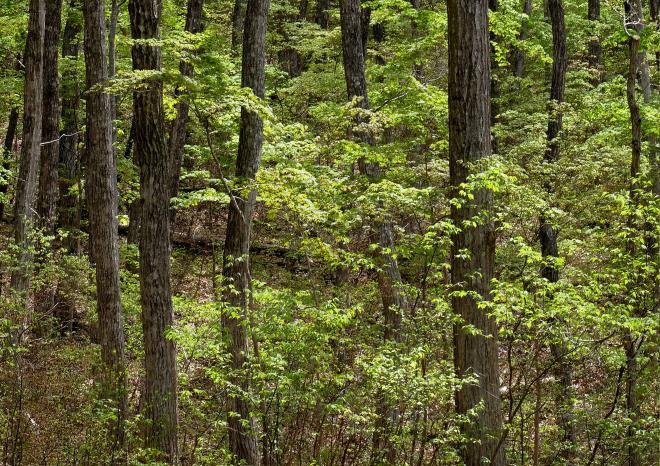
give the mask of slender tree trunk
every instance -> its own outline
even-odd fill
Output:
[[[59,130],[60,104],[59,97],[59,82],[58,63],[62,0],[48,0],[46,4],[45,28],[43,58],[43,100],[42,141],[40,161],[39,189],[37,204],[37,212],[40,218],[40,225],[49,233],[54,233],[58,192]]]
[[[660,14],[660,0],[650,0],[650,17],[652,21],[656,23],[656,29],[660,31],[660,24],[659,20]],[[660,50],[655,51],[655,60],[656,70],[660,73]]]
[[[492,221],[486,218],[492,213],[492,191],[481,189],[474,193],[474,199],[452,209],[452,218],[455,225],[460,226],[475,219],[481,219],[475,227],[465,227],[453,237],[451,260],[452,270],[452,283],[456,291],[468,291],[466,295],[453,295],[452,302],[453,310],[463,321],[454,327],[454,362],[458,377],[476,375],[479,382],[465,385],[456,393],[457,413],[464,415],[483,402],[484,406],[474,424],[461,426],[469,440],[461,452],[464,463],[468,466],[482,465],[482,457],[490,458],[492,465],[505,465],[504,452],[496,447],[502,428],[500,408],[497,339],[497,324],[478,303],[490,299],[490,283],[494,273],[495,234]],[[450,181],[455,190],[469,178],[470,164],[491,156],[490,131],[490,75],[488,19],[488,2],[484,0],[448,0],[449,41],[449,123]],[[478,335],[465,330],[465,325],[471,325],[479,331]],[[469,259],[465,259],[464,249],[469,251]]]
[[[3,177],[7,174],[10,167],[10,161],[12,154],[12,149],[15,138],[19,115],[18,108],[14,107],[10,110],[8,122],[7,130],[4,142],[2,160],[2,168],[4,172]],[[0,184],[0,194],[4,196],[7,192],[9,183],[3,180]],[[4,218],[5,200],[0,203],[0,221]]]
[[[640,108],[637,99],[636,87],[637,77],[639,73],[643,74],[642,67],[645,61],[645,55],[640,52],[640,35],[643,28],[643,13],[641,0],[631,0],[625,2],[626,22],[630,24],[628,28],[629,64],[626,93],[630,116],[632,133],[630,174],[631,178],[630,197],[632,205],[637,205],[638,195],[636,191],[639,187],[635,180],[640,175],[641,163],[642,123]],[[637,393],[639,366],[637,358],[638,343],[629,330],[624,334],[624,347],[626,355],[626,408],[628,417],[631,422],[627,430],[627,466],[642,466],[641,453],[635,441],[640,415]],[[631,260],[636,254],[635,240],[632,236],[628,241],[627,247]],[[628,221],[631,232],[635,228],[633,214]],[[640,316],[637,308],[634,316]]]
[[[592,69],[600,71],[602,59],[602,48],[600,43],[600,39],[596,33],[595,35],[590,38],[588,46],[589,60],[589,65]],[[600,6],[600,0],[589,0],[588,5],[588,18],[594,25],[594,30],[600,20],[601,15]],[[600,81],[600,77],[598,77],[598,81]]]
[[[406,306],[405,299],[401,291],[401,277],[397,261],[394,254],[395,249],[393,228],[389,220],[374,222],[373,227],[380,250],[376,256],[379,271],[378,280],[382,303],[385,327],[384,338],[388,341],[400,341],[402,337],[400,328],[401,324],[401,313]],[[347,95],[350,101],[358,97],[358,106],[364,109],[369,109],[368,92],[365,71],[365,58],[364,53],[366,46],[362,29],[367,24],[361,11],[359,0],[340,0],[340,12],[345,79],[347,88]],[[395,423],[399,413],[395,408],[386,406],[383,401],[378,401],[379,414],[373,438],[372,455],[372,463],[384,460],[389,464],[394,464],[396,460],[396,450],[390,441],[390,430]],[[379,183],[382,178],[382,169],[378,163],[360,159],[358,165],[361,175],[366,176],[371,183]],[[374,144],[374,139],[368,134],[352,134],[364,143]]]
[[[86,124],[87,174],[90,232],[93,239],[92,244],[95,249],[92,255],[96,262],[97,306],[102,359],[105,366],[103,385],[104,394],[111,402],[116,417],[109,427],[112,448],[110,455],[113,464],[122,463],[122,453],[125,449],[125,424],[127,405],[123,321],[119,277],[118,226],[118,207],[117,176],[112,144],[111,97],[106,93],[94,88],[104,84],[107,79],[105,36],[105,0],[84,0],[85,42],[84,40],[87,91],[86,96]]]
[[[43,88],[43,49],[45,22],[45,0],[30,0],[28,34],[24,58],[25,74],[22,150],[15,196],[15,241],[21,251],[18,258],[19,262],[11,277],[11,287],[18,293],[26,292],[29,288],[33,258],[30,252],[29,244],[33,229],[34,217],[34,207],[36,200],[39,163],[41,148]]]
[[[60,183],[59,190],[60,194],[59,211],[58,217],[60,226],[68,232],[65,242],[67,249],[76,252],[80,250],[79,232],[80,226],[79,197],[74,191],[80,171],[80,163],[78,151],[78,133],[79,129],[78,110],[80,98],[79,75],[73,62],[69,67],[65,68],[62,74],[62,100],[61,117],[63,129],[63,134],[59,145]],[[68,14],[63,34],[62,57],[74,62],[78,60],[80,45],[79,35],[82,29],[82,25],[76,14]],[[68,8],[72,10],[80,7],[79,0],[72,0]]]
[[[322,29],[329,29],[329,18],[330,0],[317,0],[316,6],[315,21]]]
[[[237,52],[241,39],[243,24],[245,17],[243,13],[243,5],[245,0],[234,0],[234,6],[232,12],[231,20],[232,28],[231,41],[231,45],[232,51]]]
[[[180,98],[179,102],[176,105],[176,117],[172,124],[169,142],[169,154],[171,165],[170,169],[171,185],[171,190],[170,195],[172,198],[178,196],[179,186],[179,182],[189,119],[189,104],[188,99],[189,93],[180,88],[176,90],[176,96]],[[203,0],[188,0],[185,30],[192,34],[198,34],[204,31],[203,14]],[[187,78],[191,78],[194,73],[193,65],[187,61],[181,61],[179,67],[181,75]],[[176,216],[176,210],[170,207],[170,219],[171,231],[173,232],[175,228]]]
[[[490,49],[491,53],[490,58],[491,73],[490,80],[491,115],[490,119],[491,133],[491,152],[497,154],[498,152],[498,140],[494,131],[494,129],[500,110],[499,100],[501,92],[501,87],[499,77],[497,73],[499,66],[496,59],[495,52],[495,44],[499,42],[500,38],[496,34],[491,31],[489,34],[490,42]],[[493,13],[497,13],[499,6],[499,0],[489,0],[489,10]]]
[[[533,5],[532,0],[524,0],[523,12],[526,17],[522,20],[521,29],[518,38],[519,41],[523,41],[527,40],[529,32],[529,17],[531,17]],[[525,64],[525,56],[522,50],[515,49],[514,51],[513,70],[514,76],[520,78],[523,76]]]
[[[231,452],[234,456],[234,464],[245,463],[250,466],[258,466],[260,462],[254,416],[250,414],[249,401],[245,395],[251,389],[246,364],[250,354],[249,335],[250,268],[249,254],[252,219],[257,192],[252,186],[241,192],[234,192],[229,208],[223,258],[223,276],[227,287],[223,298],[234,310],[224,316],[224,323],[229,332],[232,367],[231,382],[241,390],[231,396],[229,402],[228,425]],[[265,41],[269,0],[248,0],[243,39],[242,72],[242,86],[250,88],[258,98],[265,98]],[[263,138],[263,121],[257,113],[243,108],[241,112],[239,143],[235,174],[242,184],[253,184],[261,161]]]
[[[112,79],[116,73],[116,36],[120,10],[120,6],[117,0],[111,0],[110,17],[108,36],[108,79]],[[110,95],[110,110],[111,120],[113,127],[112,135],[113,149],[117,138],[117,129],[115,125],[115,120],[117,119],[118,95]]]
[[[561,107],[564,101],[567,64],[566,33],[565,29],[563,4],[562,0],[548,0],[547,5],[553,33],[553,64],[549,108],[550,113],[547,134],[548,145],[544,157],[547,163],[554,164],[560,159],[560,143],[559,139],[563,124],[563,117]],[[573,373],[571,363],[567,358],[568,350],[565,343],[550,344],[550,348],[554,358],[559,361],[555,372],[559,381],[559,393],[557,397],[557,414],[558,422],[562,435],[562,446],[559,454],[566,465],[573,465],[575,460],[576,436],[572,400]],[[559,271],[553,261],[558,257],[558,238],[553,226],[547,219],[545,213],[540,216],[540,225],[539,234],[542,256],[550,262],[542,268],[541,275],[550,283],[557,283],[559,279]],[[546,180],[546,189],[551,193],[554,189],[552,180]],[[565,325],[564,321],[558,324]]]
[[[170,236],[169,213],[170,187],[170,165],[165,139],[165,129],[163,107],[163,84],[161,79],[155,78],[147,82],[147,88],[134,92],[135,154],[140,167],[141,224],[139,237],[141,301],[145,356],[145,399],[146,419],[149,424],[146,429],[146,445],[162,452],[162,460],[175,465],[178,461],[177,430],[177,387],[176,354],[174,343],[166,337],[166,333],[173,323],[173,310],[170,283]],[[150,0],[129,0],[129,9],[133,40],[160,39],[160,20],[162,3]],[[161,70],[161,52],[159,46],[136,42],[132,50],[133,66],[134,70]]]

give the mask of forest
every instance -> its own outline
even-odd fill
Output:
[[[0,365],[0,457],[3,465],[422,466],[659,466],[660,460],[660,0],[0,0]]]

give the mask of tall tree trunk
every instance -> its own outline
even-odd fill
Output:
[[[11,288],[18,293],[22,293],[28,290],[31,279],[31,271],[33,258],[30,252],[29,244],[33,229],[34,217],[34,205],[36,200],[39,164],[41,148],[43,88],[43,49],[45,22],[45,0],[30,0],[28,34],[24,56],[25,72],[23,126],[22,148],[15,197],[15,241],[20,249],[17,268],[13,272],[11,278]]]
[[[172,124],[169,142],[169,154],[171,165],[170,169],[171,185],[170,195],[172,198],[178,196],[179,186],[179,181],[186,140],[189,117],[189,104],[188,100],[189,93],[180,88],[176,90],[176,96],[180,98],[179,102],[175,105],[176,111],[176,117]],[[203,14],[203,0],[188,0],[187,9],[185,30],[192,34],[198,34],[204,31]],[[194,73],[193,65],[188,61],[182,60],[179,66],[181,75],[186,78],[191,78]],[[176,209],[170,208],[170,219],[171,231],[173,232],[175,228],[176,214]]]
[[[80,169],[80,163],[78,151],[79,129],[78,111],[80,98],[79,78],[76,66],[72,64],[63,71],[61,91],[62,95],[61,117],[63,129],[63,134],[59,144],[60,182],[59,190],[60,194],[59,211],[58,217],[60,226],[68,232],[65,244],[69,251],[79,251],[80,245],[78,234],[80,226],[79,198],[75,190]],[[62,57],[74,61],[78,60],[80,45],[79,35],[82,29],[82,25],[77,14],[69,13],[63,33]],[[80,0],[71,0],[69,10],[80,8]]]
[[[660,31],[660,24],[659,20],[660,14],[660,0],[650,0],[650,17],[652,21],[656,23],[656,29]],[[655,60],[656,70],[660,72],[660,50],[656,50],[655,55]]]
[[[494,32],[490,31],[489,35],[490,41],[490,49],[491,53],[490,58],[491,73],[490,80],[491,117],[490,119],[491,133],[491,152],[497,154],[498,152],[498,140],[494,131],[494,129],[500,110],[499,100],[501,92],[501,87],[499,78],[497,74],[499,66],[496,59],[495,52],[495,44],[499,42],[500,38]],[[499,6],[499,0],[489,0],[489,10],[493,13],[497,13]]]
[[[147,88],[134,92],[133,99],[135,134],[135,152],[140,168],[141,223],[139,236],[141,300],[145,358],[145,399],[146,419],[149,423],[146,429],[146,446],[162,451],[162,460],[175,465],[178,461],[177,430],[177,387],[176,354],[174,343],[166,337],[166,333],[173,323],[173,310],[170,283],[170,236],[169,213],[170,185],[170,165],[165,139],[165,129],[163,107],[163,84],[161,79],[153,78],[146,82]],[[161,2],[149,0],[128,0],[133,40],[160,39]],[[132,48],[133,68],[137,70],[161,70],[160,46],[136,41]]]
[[[317,0],[316,7],[315,18],[315,22],[323,29],[329,29],[329,18],[330,0]]]
[[[589,60],[589,65],[593,70],[598,70],[600,76],[600,72],[602,57],[602,49],[600,39],[596,33],[590,38],[588,46]],[[594,24],[594,30],[601,18],[600,4],[600,0],[589,0],[588,5],[588,19]],[[599,77],[597,81],[601,81]]]
[[[563,0],[548,0],[547,7],[552,26],[553,40],[553,64],[549,106],[549,118],[547,134],[548,145],[544,155],[545,163],[554,164],[560,159],[560,143],[559,139],[563,124],[563,118],[561,106],[564,101],[567,64],[566,32],[565,28]],[[555,359],[559,361],[555,372],[559,382],[559,392],[557,398],[558,411],[557,415],[559,425],[562,435],[562,447],[559,453],[565,464],[570,465],[574,464],[575,458],[576,435],[572,402],[572,396],[573,374],[571,364],[567,359],[568,350],[565,343],[550,344],[551,351]],[[553,261],[558,257],[558,238],[553,226],[547,219],[545,214],[541,214],[539,234],[542,257],[550,262],[542,268],[541,275],[550,283],[557,283],[559,279],[559,271]],[[551,180],[546,180],[546,190],[551,193],[554,189]],[[558,324],[565,325],[564,321]]]
[[[401,313],[406,306],[405,299],[401,291],[401,277],[395,254],[393,227],[388,220],[374,222],[372,226],[380,249],[375,256],[378,267],[378,280],[384,316],[384,338],[388,341],[400,341],[402,337],[400,328],[401,324]],[[368,92],[365,71],[365,46],[363,28],[366,22],[360,8],[360,0],[340,0],[340,13],[345,80],[349,100],[359,99],[358,106],[364,109],[369,109]],[[379,414],[373,439],[372,454],[372,462],[385,461],[392,465],[396,460],[396,450],[390,441],[390,430],[399,414],[395,408],[386,406],[385,401],[379,401]],[[371,162],[362,158],[357,161],[361,175],[366,176],[370,183],[379,183],[382,178],[382,169],[378,162]],[[352,134],[364,143],[374,144],[374,138],[367,134]]]
[[[257,192],[252,186],[242,192],[235,192],[229,204],[227,226],[223,258],[223,276],[227,287],[222,299],[236,311],[224,315],[224,323],[229,332],[232,367],[231,381],[239,389],[239,393],[232,394],[229,401],[228,425],[230,445],[235,464],[245,463],[250,466],[258,466],[260,462],[254,417],[250,414],[249,401],[244,394],[249,393],[250,385],[246,364],[250,353],[248,317],[251,285],[249,255],[252,218]],[[257,97],[264,98],[265,90],[265,41],[269,0],[248,0],[243,39],[242,72],[242,86],[250,88]],[[244,184],[254,182],[261,160],[263,140],[263,121],[257,113],[244,108],[241,112],[239,143],[235,175]]]
[[[527,40],[529,32],[529,17],[531,17],[533,5],[532,0],[524,0],[523,12],[525,16],[522,21],[521,28],[518,38],[520,42]],[[525,56],[523,51],[518,49],[514,49],[513,73],[515,77],[521,78],[523,76],[525,64]]]
[[[631,0],[625,2],[626,19],[628,32],[629,64],[626,93],[630,116],[632,133],[630,174],[631,178],[630,197],[634,209],[638,199],[636,178],[640,175],[641,163],[642,123],[640,108],[637,100],[636,85],[638,73],[644,74],[641,68],[645,61],[645,55],[640,52],[640,37],[643,26],[643,13],[641,0]],[[626,355],[626,408],[628,417],[631,422],[627,430],[627,466],[641,466],[641,453],[635,442],[639,419],[639,409],[637,393],[639,366],[637,358],[638,342],[633,336],[631,330],[626,330],[624,337],[624,347]],[[628,241],[627,249],[631,259],[636,255],[635,238],[631,237]],[[633,214],[628,220],[629,227],[633,232],[635,227]],[[639,317],[639,311],[635,308],[634,315]]]
[[[7,175],[10,165],[10,161],[12,154],[12,149],[15,138],[19,115],[18,107],[11,107],[8,124],[3,147],[2,161],[3,177]],[[0,183],[0,194],[6,195],[8,189],[9,183],[3,179]],[[0,203],[0,221],[4,218],[5,200]]]
[[[111,0],[110,17],[108,36],[108,79],[112,79],[116,73],[116,38],[120,9],[120,5],[117,0]],[[117,118],[117,109],[119,100],[117,95],[110,95],[110,108],[111,122],[113,126],[112,136],[113,148],[117,138],[117,129],[115,125],[115,121]]]
[[[458,413],[464,415],[483,402],[484,406],[473,424],[461,426],[469,441],[460,453],[466,466],[480,466],[484,457],[491,459],[491,465],[505,465],[504,451],[496,447],[502,428],[500,408],[497,338],[497,324],[478,303],[490,299],[490,283],[494,273],[495,234],[492,221],[486,218],[492,214],[492,191],[481,189],[474,193],[474,199],[459,206],[452,206],[452,220],[462,230],[454,236],[451,257],[452,283],[455,291],[468,291],[465,295],[454,294],[451,306],[463,322],[454,326],[454,362],[458,377],[477,375],[478,383],[465,384],[456,394],[456,408]],[[488,2],[484,0],[448,0],[449,43],[449,127],[450,181],[457,194],[460,185],[466,182],[470,173],[470,164],[491,156],[490,129],[490,74],[488,18]],[[474,227],[462,227],[466,222],[481,219]],[[475,327],[480,334],[465,330],[466,325]],[[464,250],[469,251],[469,259],[465,258]]]
[[[84,0],[85,39],[84,43],[87,93],[86,98],[86,134],[88,199],[90,228],[94,250],[92,255],[96,263],[97,306],[102,359],[105,366],[103,384],[104,396],[112,402],[112,408],[116,414],[110,426],[112,464],[122,463],[122,452],[125,448],[125,424],[127,405],[127,394],[125,369],[123,321],[119,276],[117,176],[112,144],[111,96],[97,88],[107,81],[105,34],[105,0]]]
[[[46,13],[43,58],[43,100],[42,141],[40,161],[39,189],[37,204],[37,212],[40,218],[40,224],[49,234],[54,232],[58,191],[59,131],[60,104],[59,97],[59,82],[58,63],[62,0],[48,0],[46,4]]]
[[[241,41],[242,29],[245,17],[243,13],[243,5],[245,0],[234,0],[234,4],[232,12],[231,21],[232,28],[231,41],[231,45],[232,51],[236,52]]]

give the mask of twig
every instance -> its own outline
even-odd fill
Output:
[[[40,146],[43,146],[51,144],[59,141],[64,138],[71,137],[75,136],[83,132],[79,131],[71,134],[63,134],[58,138],[50,141],[42,142],[41,141]]]

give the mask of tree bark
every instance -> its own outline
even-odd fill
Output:
[[[407,305],[401,290],[401,277],[397,261],[394,254],[395,248],[392,224],[386,220],[374,222],[372,226],[379,249],[375,257],[378,268],[378,280],[383,308],[384,324],[384,340],[396,342],[402,340],[401,328],[401,314]],[[365,71],[365,35],[361,29],[369,23],[365,19],[365,15],[361,12],[359,0],[340,0],[340,15],[345,79],[349,101],[358,98],[357,105],[364,110],[369,108],[368,92]],[[382,401],[378,401],[378,413],[372,447],[372,462],[386,461],[389,465],[396,462],[396,450],[390,440],[390,430],[396,422],[398,411],[393,407],[388,406]],[[378,162],[371,162],[362,158],[357,161],[360,174],[367,177],[370,183],[379,183],[382,178],[382,169]],[[352,135],[367,144],[374,144],[374,138],[366,133]]]
[[[19,115],[18,108],[13,107],[10,112],[6,134],[4,142],[3,150],[2,167],[4,172],[3,177],[7,175],[10,165],[9,161],[10,161],[12,154],[12,149],[15,138]],[[6,195],[9,185],[8,181],[3,180],[0,184],[0,194]],[[4,219],[4,212],[6,200],[1,202],[0,203],[0,220]]]
[[[239,143],[235,174],[241,185],[251,185],[241,192],[233,193],[229,206],[223,261],[223,276],[226,288],[222,297],[232,310],[223,316],[224,324],[229,331],[232,370],[231,381],[241,391],[230,396],[229,403],[228,424],[230,449],[234,457],[234,464],[246,463],[251,466],[258,466],[260,462],[254,416],[250,414],[249,401],[245,395],[251,389],[246,364],[250,355],[249,334],[250,269],[249,254],[252,218],[257,192],[252,186],[261,161],[263,138],[263,121],[258,114],[243,108],[241,112]],[[264,98],[265,90],[265,41],[269,0],[248,0],[243,39],[242,72],[242,86],[250,88],[257,97]]]
[[[559,137],[562,129],[563,119],[561,107],[564,101],[567,64],[566,36],[563,4],[562,0],[547,0],[548,12],[552,24],[553,42],[553,64],[549,108],[549,120],[547,134],[548,145],[545,152],[544,157],[546,163],[553,164],[559,160],[560,154],[560,144]],[[558,422],[562,435],[562,444],[559,455],[567,466],[575,463],[576,435],[572,399],[573,372],[571,362],[567,360],[568,349],[565,343],[550,344],[551,353],[558,362],[555,372],[559,382],[559,392],[557,398],[557,414]],[[557,234],[552,224],[548,220],[544,213],[540,217],[540,224],[539,235],[541,246],[542,257],[550,262],[543,266],[540,274],[550,283],[557,283],[559,279],[559,271],[553,261],[558,257],[558,241]],[[546,190],[551,193],[554,189],[551,180],[546,180]],[[559,325],[566,325],[563,321]]]
[[[231,44],[232,51],[237,52],[241,39],[242,30],[245,17],[243,13],[243,6],[244,0],[234,0],[234,4],[232,12],[231,21],[232,25]]]
[[[170,197],[173,198],[178,195],[179,187],[179,181],[185,146],[189,119],[189,103],[187,99],[190,93],[179,87],[176,91],[176,96],[180,99],[175,107],[176,111],[176,117],[172,124],[169,142],[169,154],[171,165],[170,169],[171,185]],[[203,0],[188,0],[187,9],[185,30],[192,34],[198,34],[204,31],[203,14]],[[182,60],[179,66],[181,76],[185,78],[192,78],[194,73],[193,65],[190,62]],[[172,232],[174,232],[176,219],[176,209],[170,208],[170,223]]]
[[[127,395],[124,348],[123,320],[119,276],[117,175],[112,145],[111,97],[100,88],[108,79],[105,39],[105,0],[84,0],[85,38],[84,42],[87,92],[86,97],[86,132],[88,201],[90,226],[96,270],[97,306],[102,359],[105,366],[103,385],[104,394],[111,402],[116,414],[109,427],[112,465],[122,463],[122,453],[125,449],[125,423],[127,407]]]
[[[498,140],[494,131],[494,129],[500,110],[499,100],[501,92],[501,86],[497,73],[499,66],[496,59],[495,52],[495,44],[499,42],[500,38],[496,34],[491,31],[489,34],[490,42],[490,49],[491,53],[490,58],[491,70],[490,82],[491,116],[490,122],[491,130],[491,152],[497,154],[498,152]],[[489,0],[489,10],[493,13],[497,13],[499,6],[498,0]]]
[[[636,191],[639,187],[635,181],[640,174],[641,164],[642,125],[640,107],[637,101],[636,85],[638,73],[643,73],[642,67],[645,61],[645,55],[640,52],[640,35],[643,28],[643,13],[641,0],[631,0],[625,2],[626,22],[630,24],[628,32],[629,64],[626,93],[631,123],[631,154],[630,175],[631,179],[630,198],[632,204],[636,206],[638,195]],[[626,411],[631,423],[627,430],[627,466],[641,466],[641,452],[635,443],[635,439],[640,417],[637,390],[639,370],[639,364],[637,359],[638,343],[628,329],[624,336],[624,348],[626,355]],[[627,250],[632,260],[637,253],[633,237],[628,240]],[[633,232],[635,227],[633,213],[628,220],[629,227]],[[639,311],[635,309],[634,315],[639,317]]]
[[[461,378],[476,375],[478,383],[464,384],[456,394],[456,408],[458,413],[464,415],[482,402],[484,406],[474,423],[462,426],[463,432],[469,440],[460,453],[466,466],[481,466],[483,457],[490,458],[492,465],[505,465],[504,451],[496,447],[502,428],[500,408],[497,339],[498,333],[496,323],[478,303],[490,299],[490,283],[494,273],[495,234],[492,221],[488,219],[492,208],[492,191],[481,189],[474,193],[474,199],[459,206],[453,205],[451,214],[454,224],[463,229],[454,235],[451,257],[453,291],[468,293],[454,294],[452,304],[454,311],[463,321],[454,327],[454,362],[457,375]],[[491,156],[490,129],[490,73],[488,19],[488,2],[484,0],[448,0],[449,42],[449,127],[450,181],[457,194],[460,185],[466,182],[470,173],[470,164]],[[471,325],[479,331],[477,335],[465,330],[464,325]],[[476,226],[464,227],[465,222],[479,219]],[[465,258],[464,250],[469,251],[469,259]]]
[[[549,108],[550,113],[547,134],[548,145],[544,157],[546,163],[554,163],[558,161],[560,156],[560,144],[559,137],[562,129],[563,121],[561,106],[564,102],[567,60],[566,36],[563,4],[561,0],[549,0],[547,4],[553,35],[553,64]],[[559,382],[559,393],[557,398],[558,412],[558,421],[562,434],[563,445],[559,454],[567,465],[574,464],[575,458],[576,436],[572,403],[572,392],[573,374],[570,362],[566,359],[567,349],[566,344],[550,344],[551,353],[559,362],[555,371]],[[553,226],[543,213],[540,218],[540,224],[539,235],[543,259],[554,261],[558,256],[558,238]],[[559,279],[559,271],[553,261],[542,267],[541,275],[550,283],[557,283]],[[552,181],[548,180],[545,186],[549,193],[553,191]]]
[[[63,71],[61,91],[62,97],[61,117],[63,129],[63,134],[59,143],[60,184],[59,188],[60,196],[58,220],[61,227],[67,231],[65,245],[69,251],[76,252],[80,250],[80,242],[78,236],[80,228],[79,196],[72,191],[78,181],[80,166],[78,150],[78,134],[79,128],[78,111],[80,98],[79,77],[75,65],[67,68]],[[78,60],[80,45],[79,35],[82,29],[82,25],[76,14],[68,14],[63,34],[62,57],[74,61]],[[76,9],[80,7],[79,0],[72,0],[69,5],[69,9]]]
[[[329,18],[330,0],[317,0],[316,6],[315,21],[322,29],[329,29]]]
[[[600,39],[596,33],[595,35],[590,38],[588,46],[589,62],[590,67],[595,70],[600,70],[602,58],[602,49]],[[596,26],[601,17],[600,4],[600,0],[589,0],[588,5],[588,19]],[[600,81],[600,77],[598,77],[598,81]]]
[[[170,236],[169,213],[170,185],[170,165],[165,139],[165,129],[163,107],[163,85],[161,77],[153,77],[146,82],[146,88],[135,92],[133,98],[135,133],[135,154],[140,167],[140,179],[141,219],[139,247],[140,253],[140,281],[145,360],[145,404],[147,425],[145,442],[148,447],[159,450],[162,454],[161,460],[173,464],[178,463],[177,430],[177,390],[176,353],[174,343],[166,337],[166,333],[173,323],[173,310],[170,283]],[[140,41],[160,38],[161,2],[148,0],[129,0],[132,37],[137,40],[132,49],[133,66],[135,70],[161,70],[161,52],[159,46]]]
[[[650,17],[652,21],[656,23],[656,29],[660,31],[660,24],[659,20],[660,12],[660,0],[650,0]],[[655,51],[655,60],[656,70],[660,72],[660,50]]]
[[[116,73],[116,36],[120,10],[120,5],[117,0],[111,0],[110,17],[108,36],[108,79],[112,79]],[[118,95],[110,95],[110,112],[113,129],[112,133],[113,151],[114,153],[114,144],[117,139],[117,129],[115,125],[115,120],[117,119]]]
[[[523,8],[523,13],[527,16],[522,20],[521,29],[518,38],[520,42],[527,40],[529,31],[529,17],[531,17],[533,5],[532,0],[525,0]],[[525,55],[521,50],[515,49],[514,52],[514,57],[513,72],[514,76],[520,78],[523,76],[525,64]]]
[[[11,278],[11,288],[20,294],[28,290],[31,279],[31,271],[33,258],[29,248],[34,222],[34,205],[36,201],[39,163],[41,148],[43,88],[43,49],[45,22],[45,0],[30,0],[28,32],[24,58],[25,74],[22,150],[16,189],[14,212],[15,241],[20,250],[17,267],[13,272]]]
[[[39,189],[37,204],[37,212],[40,218],[40,225],[49,234],[54,233],[58,192],[59,132],[59,122],[60,112],[58,63],[62,0],[48,0],[46,4],[45,28],[43,58],[43,105],[42,128],[42,142],[40,160]]]

